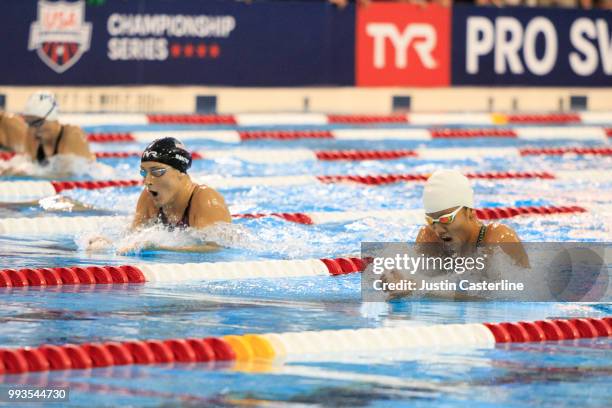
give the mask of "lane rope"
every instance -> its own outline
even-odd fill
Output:
[[[46,344],[36,347],[0,348],[0,374],[21,374],[31,372],[63,370],[85,370],[100,367],[127,365],[143,365],[224,361],[244,362],[301,359],[328,353],[379,352],[383,350],[400,350],[438,346],[461,346],[477,348],[492,348],[499,344],[516,343],[537,343],[612,337],[612,317],[594,318],[585,317],[547,320],[492,323],[448,324],[395,327],[254,334],[230,335],[219,337],[149,340],[111,341],[92,343],[53,345]]]
[[[147,282],[175,282],[213,280],[323,276],[333,276],[360,272],[365,268],[361,258],[351,257],[344,258],[331,258],[296,260],[236,261],[228,262],[216,262],[173,264],[141,264],[114,266],[89,266],[7,269],[0,270],[0,287],[8,288],[43,287],[73,285],[141,284]]]
[[[309,175],[242,177],[194,176],[193,180],[198,183],[207,185],[217,189],[240,188],[255,187],[293,186],[322,183],[350,183],[360,185],[383,185],[404,182],[425,182],[430,175],[426,173],[409,174],[342,175]],[[76,181],[0,181],[0,201],[8,202],[38,199],[54,195],[66,190],[79,189],[94,190],[113,187],[130,187],[142,185],[142,180],[98,180]],[[612,180],[612,173],[599,170],[577,170],[550,172],[528,171],[472,172],[464,173],[468,178],[472,179],[497,181],[538,179],[547,180],[579,180],[597,182],[604,182]]]
[[[205,150],[192,152],[193,160],[199,160],[203,159],[212,160],[232,158],[250,162],[263,163],[293,163],[299,161],[353,161],[376,160],[395,160],[404,158],[446,160],[460,160],[477,157],[488,158],[530,156],[539,155],[556,156],[571,155],[587,155],[608,156],[612,155],[612,147],[535,147],[527,148],[502,147],[498,148],[425,148],[412,150],[408,149],[382,150],[321,150],[299,149],[243,149]],[[95,156],[99,159],[118,158],[139,158],[142,153],[137,151],[117,152],[96,152]],[[8,160],[16,155],[11,152],[0,152],[0,160]]]
[[[238,143],[256,140],[271,140],[288,141],[304,139],[368,140],[402,140],[425,141],[441,138],[512,138],[528,140],[570,140],[587,141],[594,140],[606,143],[610,134],[610,128],[598,126],[523,126],[512,128],[480,128],[468,129],[446,128],[363,128],[327,130],[251,130],[247,131],[233,130],[175,130],[167,132],[153,131],[140,131],[116,133],[96,133],[88,135],[88,141],[100,143],[113,142],[138,142],[147,143],[158,138],[162,135],[176,137],[182,140],[207,140],[225,143]]]
[[[84,126],[118,125],[175,124],[202,125],[257,126],[275,125],[317,125],[340,124],[362,125],[391,124],[442,125],[487,125],[528,124],[548,125],[553,124],[565,125],[570,124],[607,124],[612,123],[612,112],[553,113],[525,114],[484,113],[480,112],[470,113],[420,113],[416,112],[409,114],[372,114],[368,115],[352,114],[336,114],[330,115],[315,113],[276,113],[223,115],[189,114],[157,114],[153,115],[139,114],[62,114],[63,122]]]
[[[129,225],[132,217],[126,216],[77,216],[73,217],[57,216],[45,216],[30,218],[24,217],[6,218],[0,219],[0,235],[23,234],[73,234],[91,231],[98,231],[110,225]],[[317,225],[348,222],[368,218],[375,218],[387,220],[393,220],[411,225],[423,223],[424,217],[424,211],[420,209],[402,210],[341,211],[327,212],[287,213],[278,212],[272,213],[244,213],[231,215],[235,219],[250,219],[275,218],[290,222],[307,225]],[[521,216],[567,215],[588,212],[584,207],[576,206],[522,206],[518,207],[495,207],[476,209],[476,214],[479,219],[486,220],[506,219]]]

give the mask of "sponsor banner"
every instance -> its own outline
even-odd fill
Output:
[[[359,86],[448,86],[450,77],[450,30],[451,12],[449,8],[433,4],[426,6],[397,3],[375,3],[358,8],[356,28],[356,81]]]
[[[584,11],[573,9],[490,8],[484,7],[456,6],[453,10],[452,29],[452,84],[457,85],[518,85],[549,86],[612,86],[612,11]]]
[[[452,242],[434,243],[362,242],[361,257],[367,266],[362,274],[362,300],[367,301],[384,301],[398,297],[443,299],[464,301],[468,300],[582,302],[609,302],[612,298],[612,287],[609,282],[612,262],[612,245],[608,243],[582,242],[538,243],[533,242],[472,245],[459,245]]]
[[[86,6],[85,1],[37,1],[5,0],[0,18],[0,35],[5,39],[0,46],[3,55],[9,56],[0,67],[0,83],[8,85],[54,85],[179,84],[258,86],[327,85],[354,85],[354,40],[355,8],[353,4],[341,10],[324,2],[257,2],[250,4],[232,1],[198,2],[174,0],[143,0],[108,2],[103,6]]]

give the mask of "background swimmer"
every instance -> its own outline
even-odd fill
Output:
[[[82,129],[76,126],[61,124],[58,120],[59,107],[54,95],[46,91],[39,91],[30,96],[27,102],[23,113],[27,130],[25,136],[23,147],[20,151],[13,146],[12,150],[25,153],[32,162],[44,167],[50,164],[50,158],[55,158],[52,173],[59,174],[71,174],[70,162],[78,157],[90,162],[95,161],[95,157],[91,152],[85,134]],[[17,175],[27,173],[22,166],[13,165],[3,170],[4,175]]]

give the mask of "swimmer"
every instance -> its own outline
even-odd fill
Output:
[[[474,202],[473,191],[468,178],[455,170],[440,170],[433,173],[428,179],[424,188],[423,197],[426,225],[421,228],[416,239],[416,243],[442,243],[446,247],[460,248],[465,246],[474,248],[488,244],[520,243],[520,239],[514,230],[508,226],[498,223],[485,224],[477,218],[474,209]],[[528,262],[522,245],[510,245],[502,247],[518,265],[527,266]]]
[[[144,179],[144,188],[140,195],[131,227],[131,231],[136,231],[142,227],[160,223],[171,230],[178,230],[188,228],[202,229],[218,223],[231,223],[231,216],[222,195],[210,187],[193,182],[187,172],[192,162],[192,157],[181,142],[174,138],[168,137],[154,140],[144,151],[141,157],[141,175]],[[175,247],[156,247],[160,249],[167,249],[177,251],[192,251],[197,252],[218,249],[218,245],[210,244],[179,248]],[[100,242],[98,238],[90,241],[90,247],[99,247]],[[130,248],[122,248],[119,252],[129,252]]]
[[[12,152],[19,153],[25,153],[26,140],[28,127],[22,117],[5,112],[0,112],[0,149],[5,149]]]
[[[428,179],[424,188],[423,197],[426,225],[421,228],[416,239],[416,244],[442,244],[440,245],[422,245],[421,250],[431,256],[445,256],[456,254],[468,255],[475,252],[477,248],[487,245],[499,245],[518,267],[529,268],[529,260],[517,234],[511,227],[498,223],[485,224],[477,218],[474,208],[473,190],[467,177],[455,170],[440,170],[433,173]],[[382,279],[387,282],[396,282],[405,278],[397,271],[391,271]],[[443,253],[431,253],[431,251],[440,251]],[[408,294],[401,292],[400,296]]]
[[[43,166],[48,163],[48,158],[58,155],[72,155],[85,158],[94,162],[95,156],[91,153],[84,131],[76,126],[60,124],[58,120],[58,104],[53,94],[46,91],[40,91],[31,95],[26,104],[23,114],[28,127],[26,143],[26,151],[32,160]]]

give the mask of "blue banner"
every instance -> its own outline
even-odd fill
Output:
[[[62,85],[181,84],[250,86],[354,85],[355,49],[354,45],[355,5],[339,9],[325,2],[254,2],[250,4],[233,1],[210,1],[152,0],[108,1],[102,6],[87,6],[84,1],[42,1],[4,0],[0,20],[0,50],[4,56],[0,69],[0,82],[5,85]]]
[[[451,60],[453,85],[519,85],[542,86],[612,86],[612,11],[584,11],[572,9],[549,8],[545,9],[523,8],[500,8],[457,6],[453,8]]]

